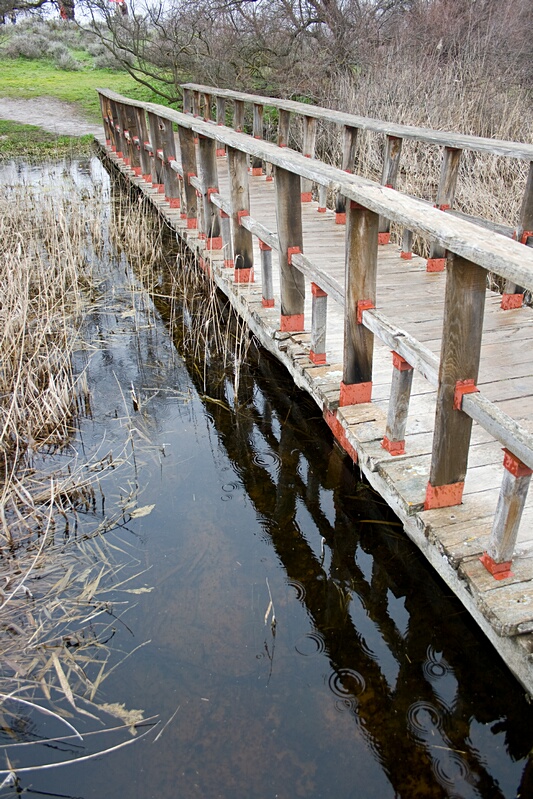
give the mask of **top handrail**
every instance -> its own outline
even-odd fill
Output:
[[[497,233],[490,233],[471,222],[445,214],[420,200],[304,155],[298,152],[208,121],[156,104],[133,100],[106,89],[96,89],[102,96],[149,112],[241,151],[339,192],[347,198],[409,229],[425,238],[437,241],[447,250],[525,288],[533,291],[533,248],[526,247]]]
[[[533,162],[533,144],[502,140],[457,133],[383,121],[300,102],[218,88],[194,83],[181,84],[181,89],[202,93],[210,96],[268,106],[309,117],[364,130],[372,131],[399,138],[416,140],[440,146],[483,152]]]

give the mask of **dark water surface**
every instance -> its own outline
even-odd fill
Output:
[[[117,604],[127,598],[130,604],[112,642],[114,663],[133,652],[101,685],[99,699],[158,715],[161,723],[141,741],[97,760],[24,777],[24,790],[95,799],[171,797],[213,799],[364,799],[533,797],[529,752],[533,744],[533,715],[522,691],[459,604],[408,541],[380,498],[359,482],[357,469],[335,449],[318,410],[267,356],[250,348],[252,366],[241,369],[237,398],[231,368],[221,372],[220,359],[195,360],[182,348],[184,329],[178,312],[172,337],[169,332],[170,306],[143,294],[124,252],[117,253],[109,247],[104,255],[97,308],[87,318],[86,335],[90,348],[78,354],[78,366],[85,366],[92,395],[90,416],[81,420],[76,449],[90,458],[112,451],[117,461],[127,454],[126,463],[101,479],[107,508],[129,495],[135,507],[154,506],[149,514],[132,519],[126,512],[122,525],[108,540],[117,564],[127,563],[117,580],[133,577],[130,584],[147,592],[125,596],[119,589],[109,596]],[[97,161],[72,165],[70,181],[109,194],[109,180]],[[130,393],[132,383],[141,405],[134,411]],[[156,291],[164,295],[169,286],[162,277]]]

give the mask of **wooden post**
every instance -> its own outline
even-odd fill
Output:
[[[358,133],[358,129],[350,126],[344,126],[343,146],[342,167],[344,171],[351,174],[353,172]],[[346,224],[346,198],[340,192],[336,199],[336,224]]]
[[[192,112],[195,117],[200,117],[200,91],[196,90],[192,90]]]
[[[393,352],[393,371],[387,421],[386,432],[381,446],[394,456],[404,454],[405,450],[405,432],[412,386],[413,368],[399,353]]]
[[[165,191],[163,162],[163,145],[160,124],[160,117],[148,111],[148,118],[150,134],[150,139],[152,147],[152,184],[162,195]]]
[[[192,113],[192,94],[191,90],[187,88],[183,88],[182,103],[183,113],[189,114]]]
[[[196,155],[193,131],[180,125],[178,128],[183,176],[185,200],[185,211],[184,211],[188,229],[197,229],[198,224],[197,215],[197,198],[195,189],[190,183],[190,178],[196,175]]]
[[[514,237],[516,240],[528,246],[533,246],[533,162],[531,162],[529,168],[528,176],[525,190],[521,206],[519,224],[515,232]],[[523,302],[524,292],[522,288],[511,281],[506,281],[501,303],[501,308],[505,310],[522,307]]]
[[[200,136],[198,150],[200,171],[203,187],[203,208],[204,232],[206,236],[206,250],[222,250],[223,244],[220,227],[220,221],[217,207],[211,201],[209,196],[213,193],[218,193],[218,179],[216,155],[216,141],[208,137]]]
[[[327,186],[320,184],[318,190],[319,194],[318,205],[318,212],[325,213],[327,209]]]
[[[172,167],[173,164],[176,160],[176,149],[172,122],[162,117],[157,117],[160,144],[161,142],[165,198],[171,208],[180,208],[180,181],[178,176]]]
[[[110,122],[110,118],[109,101],[102,94],[98,93],[101,111],[103,122],[104,131],[106,140],[106,145],[111,148],[112,142],[112,131]]]
[[[226,125],[226,103],[225,98],[217,96],[216,101],[216,121],[217,125],[224,126]],[[225,147],[221,144],[217,142],[217,148],[216,153],[217,157],[222,157],[226,155]]]
[[[111,124],[114,136],[114,140],[112,143],[112,149],[120,159],[122,156],[120,130],[117,103],[109,98],[109,106],[111,113]]]
[[[315,151],[317,124],[316,118],[305,116],[303,120],[303,153],[305,157],[314,158]],[[302,202],[312,202],[312,197],[313,181],[302,177],[301,182],[301,196]]]
[[[443,328],[437,397],[437,404],[430,475],[426,493],[425,509],[451,506],[461,503],[467,467],[472,420],[461,408],[463,394],[477,391],[476,382],[478,377],[486,288],[486,269],[455,255],[448,259]]]
[[[138,124],[137,108],[126,104],[125,109],[126,122],[128,134],[129,153],[130,165],[135,175],[140,176],[142,173],[140,149],[141,147],[141,136]]]
[[[297,252],[302,252],[303,244],[300,179],[298,175],[276,166],[275,173],[276,197],[276,212],[279,247],[281,309],[280,330],[286,332],[303,330],[304,322],[305,281],[304,276],[291,262],[291,255]]]
[[[129,135],[127,116],[127,107],[125,104],[117,102],[116,105],[118,117],[120,145],[120,149],[122,153],[122,158],[125,165],[129,166],[131,162],[131,141]]]
[[[452,207],[456,188],[462,150],[450,147],[445,147],[442,161],[440,177],[436,201],[436,207],[441,210],[445,211]],[[430,246],[430,254],[427,263],[427,271],[432,272],[443,271],[446,265],[446,250],[434,241]]]
[[[261,256],[261,268],[262,290],[262,306],[266,308],[269,307],[274,307],[273,280],[272,269],[272,250],[270,246],[259,239],[259,244]]]
[[[340,393],[340,406],[371,402],[374,334],[362,324],[362,312],[375,306],[376,290],[378,234],[379,219],[377,214],[350,200],[347,215],[346,248],[345,262],[346,282],[346,297],[344,323],[344,344],[343,377]]]
[[[232,213],[231,219],[233,235],[233,256],[235,269],[234,278],[236,283],[248,283],[254,281],[253,262],[253,248],[252,233],[241,225],[240,221],[243,216],[249,215],[250,207],[249,184],[248,180],[247,157],[246,153],[228,146],[228,166],[230,182],[230,190]]]
[[[509,451],[504,448],[504,474],[491,533],[487,549],[480,560],[497,581],[513,575],[510,570],[521,519],[533,470],[528,467]]]
[[[400,255],[401,259],[410,260],[412,257],[412,250],[413,232],[405,227],[403,231],[401,250]]]
[[[309,359],[316,365],[321,365],[326,363],[326,338],[327,316],[327,293],[321,289],[315,282],[311,283],[312,299],[312,313],[311,336]]]
[[[224,268],[229,268],[234,269],[233,246],[231,231],[231,219],[221,208],[220,213],[220,219],[221,233],[223,245],[224,257]]]
[[[263,105],[254,102],[253,109],[253,134],[254,138],[259,140],[263,139],[263,117],[264,109]],[[251,163],[251,171],[253,176],[261,176],[263,171],[262,160],[256,156],[253,156]]]
[[[290,112],[283,109],[279,109],[278,134],[278,138],[277,143],[279,147],[288,147],[289,143],[290,117]]]
[[[238,132],[242,132],[244,129],[244,114],[245,108],[244,101],[240,100],[234,100],[233,128]]]
[[[399,165],[403,141],[401,138],[390,135],[386,135],[386,139],[381,184],[390,188],[396,188]],[[390,220],[384,217],[380,216],[378,242],[381,246],[390,243]]]
[[[204,102],[204,116],[203,114],[204,121],[210,121],[212,118],[212,108],[211,110],[212,103],[212,99],[210,93],[203,92]]]
[[[141,174],[145,182],[150,183],[152,178],[151,173],[151,163],[148,146],[150,145],[145,110],[136,106],[135,111],[137,121],[139,140],[139,152],[141,167]]]

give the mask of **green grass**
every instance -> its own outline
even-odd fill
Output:
[[[15,122],[0,120],[0,162],[7,158],[22,156],[26,159],[54,158],[61,158],[67,155],[86,155],[90,153],[93,145],[93,139],[91,135],[79,137],[71,137],[47,132],[36,126],[20,124]]]
[[[71,72],[57,69],[51,61],[42,59],[37,60],[19,59],[0,59],[0,73],[2,77],[0,95],[5,97],[30,98],[48,96],[74,104],[82,111],[89,121],[101,122],[100,106],[95,89],[98,87],[107,88],[135,99],[143,101],[162,102],[155,94],[138,83],[126,73],[109,70],[88,68],[79,71]]]

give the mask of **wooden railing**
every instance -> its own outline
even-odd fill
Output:
[[[253,118],[253,136],[263,139],[263,121],[265,109],[274,108],[278,113],[277,143],[281,146],[288,146],[291,116],[299,118],[302,124],[301,147],[304,155],[314,157],[318,122],[338,125],[342,132],[342,162],[337,165],[349,173],[353,172],[358,134],[362,131],[371,131],[384,137],[382,184],[397,189],[403,140],[412,140],[443,148],[440,177],[434,203],[437,208],[481,225],[486,228],[514,238],[522,243],[533,246],[533,145],[439,131],[407,125],[395,124],[294,101],[239,92],[191,83],[182,84],[184,111],[207,120],[215,119],[218,124],[225,124],[229,110],[234,129],[243,130],[246,116]],[[462,152],[466,150],[529,162],[529,168],[519,218],[515,226],[494,223],[453,211]],[[523,299],[523,287],[507,282],[502,297],[502,309],[520,307]],[[446,253],[437,241],[431,241],[429,250],[428,271],[438,271],[444,269]],[[410,258],[413,236],[410,228],[404,228],[401,257]],[[389,219],[382,217],[379,223],[379,243],[387,243],[390,233]],[[336,201],[337,222],[345,222],[345,201],[342,194],[338,194]],[[302,200],[311,199],[311,187],[307,181],[302,186]],[[319,203],[325,208],[325,192]]]
[[[306,282],[312,282],[311,361],[325,363],[326,318],[328,297],[344,309],[344,360],[339,405],[344,406],[371,401],[375,334],[393,351],[393,373],[384,446],[394,455],[403,449],[413,370],[417,369],[438,392],[429,481],[426,492],[425,509],[461,504],[473,421],[477,422],[505,447],[504,476],[490,540],[483,561],[496,578],[508,573],[533,467],[533,435],[477,391],[487,275],[489,271],[514,284],[533,291],[533,250],[463,219],[459,219],[408,196],[292,150],[188,114],[151,104],[135,102],[107,90],[99,90],[107,143],[133,172],[164,194],[171,208],[179,209],[185,228],[198,231],[207,251],[224,250],[224,265],[234,267],[235,283],[245,283],[253,278],[253,235],[260,241],[263,305],[274,307],[271,251],[277,250],[280,270],[280,329],[289,332],[303,330]],[[433,242],[447,253],[447,277],[440,360],[419,341],[391,322],[375,305],[380,219],[394,222]],[[303,178],[344,197],[347,229],[345,241],[346,286],[342,286],[306,257],[301,211]],[[249,162],[270,164],[275,170],[277,232],[271,231],[250,215]],[[228,199],[219,192],[217,158],[222,146],[227,153],[230,184]]]

